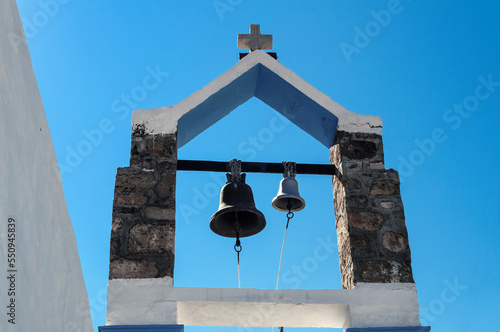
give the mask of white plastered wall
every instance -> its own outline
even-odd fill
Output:
[[[76,240],[67,208],[52,141],[34,74],[27,45],[15,0],[0,0],[0,7],[0,199],[0,309],[0,331],[74,332],[92,332],[89,304],[76,245]],[[12,267],[8,265],[9,243],[15,245],[15,262],[11,260]],[[15,304],[15,324],[8,321],[14,317],[7,315],[12,298]],[[15,225],[15,231],[8,232],[9,217]],[[6,279],[13,274],[15,278]]]
[[[156,279],[111,279],[108,286],[108,304],[107,325],[181,324],[199,326],[228,326],[267,327],[271,326],[333,328],[419,326],[417,293],[414,283],[365,284],[361,283],[351,290],[310,290],[288,289],[279,290],[220,288],[195,288],[173,287],[172,278],[167,277]]]

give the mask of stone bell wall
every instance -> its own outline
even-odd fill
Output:
[[[143,127],[137,126],[133,129],[132,136],[130,166],[117,170],[113,207],[110,258],[109,279],[159,278],[167,276],[173,277],[175,246],[175,193],[177,162],[177,134],[152,135],[144,133]]]
[[[413,283],[410,251],[402,201],[400,193],[400,183],[398,173],[393,169],[385,170],[382,139],[379,134],[357,133],[338,131],[335,137],[334,144],[330,150],[330,160],[339,170],[342,178],[333,177],[334,202],[341,274],[343,288],[351,289],[358,283]]]
[[[330,153],[330,162],[338,167],[342,178],[333,177],[334,200],[341,275],[343,288],[350,289],[358,283],[413,283],[410,252],[402,202],[399,189],[399,177],[397,171],[385,169],[381,135],[375,134],[338,131]],[[173,277],[175,246],[175,196],[177,153],[177,134],[146,134],[140,125],[133,129],[130,166],[117,170],[113,210],[110,256],[110,279],[127,279]]]

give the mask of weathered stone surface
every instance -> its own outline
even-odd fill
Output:
[[[344,289],[350,289],[354,288],[355,284],[354,268],[353,263],[350,244],[347,242],[339,251],[339,256],[341,273],[342,285]]]
[[[376,180],[378,181],[373,181],[370,192],[370,194],[375,195],[399,195],[400,193],[399,184],[394,182],[390,180]]]
[[[174,134],[146,135],[142,136],[140,127],[138,130],[134,130],[132,137],[131,152],[131,159],[141,159],[176,158],[177,154],[177,148],[176,135]]]
[[[127,169],[118,169],[118,173],[116,177],[115,192],[115,196],[126,196],[132,194],[138,194],[145,193],[150,187],[154,179],[154,174],[151,172],[145,172],[140,170],[127,172],[125,170]]]
[[[131,260],[120,258],[110,262],[109,275],[109,279],[116,279],[121,278],[125,279],[136,278],[154,278],[158,275],[158,270],[156,267],[154,262],[145,260]]]
[[[362,261],[360,264],[362,281],[369,283],[413,283],[414,281],[412,276],[411,269],[404,268],[401,264],[393,260],[389,261],[374,260],[372,261]]]
[[[369,255],[373,255],[374,253],[373,248],[371,247],[369,239],[365,236],[351,236],[350,239],[351,250],[351,254],[354,256],[365,257]]]
[[[375,143],[369,141],[357,140],[351,140],[343,146],[343,152],[342,150],[343,155],[349,159],[353,159],[357,160],[362,159],[368,159],[374,157],[376,154],[376,147]]]
[[[135,197],[117,197],[116,200],[116,204],[123,205],[144,205],[146,204],[148,199],[147,196],[137,196]]]
[[[175,218],[175,210],[173,209],[168,208],[152,207],[147,207],[145,210],[145,214],[146,218],[152,219],[155,220],[174,220]]]
[[[404,236],[400,234],[393,232],[388,232],[384,233],[383,238],[383,244],[385,248],[393,252],[399,252],[408,248],[408,239]]]
[[[136,224],[130,231],[129,242],[129,251],[132,253],[138,253],[153,252],[160,253],[167,250],[173,253],[175,249],[175,234],[174,227],[169,225]]]
[[[356,228],[363,230],[370,231],[374,231],[379,230],[384,219],[382,215],[378,213],[369,212],[365,212],[347,211],[347,217],[349,224]]]
[[[357,282],[412,282],[411,259],[408,243],[402,203],[399,188],[399,177],[397,172],[393,170],[385,170],[381,135],[372,134],[340,132],[336,134],[334,144],[330,150],[330,160],[341,173],[340,178],[333,177],[334,202],[341,275],[343,288],[353,288]]]
[[[358,207],[366,206],[368,202],[368,197],[364,195],[354,195],[348,197],[348,205],[347,203],[348,208],[351,207]]]
[[[146,146],[149,156],[153,157],[157,156],[168,157],[175,157],[177,153],[177,146],[175,142],[175,137],[172,135],[156,135],[151,138],[146,139]]]
[[[396,225],[398,228],[406,233],[407,227],[406,229],[405,217],[403,213],[401,212],[399,213],[394,213],[394,221]]]
[[[369,164],[369,168],[374,169],[383,169],[381,170],[385,169],[385,167],[384,163],[380,162],[374,162],[376,163],[371,163]]]
[[[113,207],[113,215],[129,215],[131,216],[139,214],[140,208],[139,206],[129,205],[122,205],[114,204]]]
[[[173,278],[173,266],[171,265],[166,265],[158,264],[159,266],[160,271],[158,277],[160,278],[168,276],[169,277]]]
[[[335,160],[345,164],[352,170],[357,171],[364,169],[370,168],[370,164],[384,163],[382,139],[381,135],[364,133],[357,133],[338,131],[336,134],[334,141],[334,146],[338,146],[338,150],[332,149],[330,153],[336,153],[341,155],[333,158],[331,157],[332,162]]]
[[[363,164],[362,162],[354,161],[346,161],[342,164],[344,165],[343,168],[347,170],[362,170],[363,166]]]
[[[160,198],[164,198],[171,197],[175,194],[176,176],[174,172],[173,174],[169,174],[165,175],[155,188],[155,191]]]
[[[115,233],[122,228],[123,224],[123,219],[118,217],[114,217],[116,218],[113,218],[112,227],[112,233]]]
[[[121,238],[119,237],[112,237],[110,243],[110,256],[111,258],[115,258],[119,255],[121,242]]]
[[[175,220],[175,179],[177,160],[177,143],[176,134],[161,135],[149,135],[145,133],[144,126],[136,126],[133,130],[131,152],[130,167],[118,169],[116,179],[111,242],[110,269],[110,278],[160,278],[164,276],[173,277],[174,260]]]
[[[384,201],[380,203],[380,206],[385,209],[391,209],[397,206],[396,205],[394,202],[386,201]]]
[[[362,187],[362,185],[360,181],[355,179],[350,179],[345,182],[346,189],[347,188],[352,190],[361,189]]]

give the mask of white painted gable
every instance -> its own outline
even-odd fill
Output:
[[[229,70],[201,89],[179,103],[170,107],[163,107],[152,109],[139,109],[134,111],[133,118],[133,125],[145,125],[146,132],[153,134],[164,134],[178,132],[178,148],[182,147],[192,139],[251,98],[256,97],[274,109],[327,147],[331,148],[336,130],[382,134],[382,121],[380,117],[356,114],[347,110],[327,96],[309,84],[269,55],[261,50],[256,50],[247,55]]]

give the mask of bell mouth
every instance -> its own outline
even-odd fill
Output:
[[[274,198],[272,202],[272,205],[276,210],[284,212],[296,212],[301,210],[305,208],[305,200],[300,197],[295,196],[297,195],[279,195]]]
[[[266,225],[266,221],[264,215],[256,209],[251,211],[250,210],[244,211],[237,207],[228,207],[216,212],[212,217],[210,221],[210,227],[212,231],[218,235],[225,237],[236,238],[236,232],[235,225],[237,220],[240,225],[239,237],[246,237],[254,235],[262,231]]]

